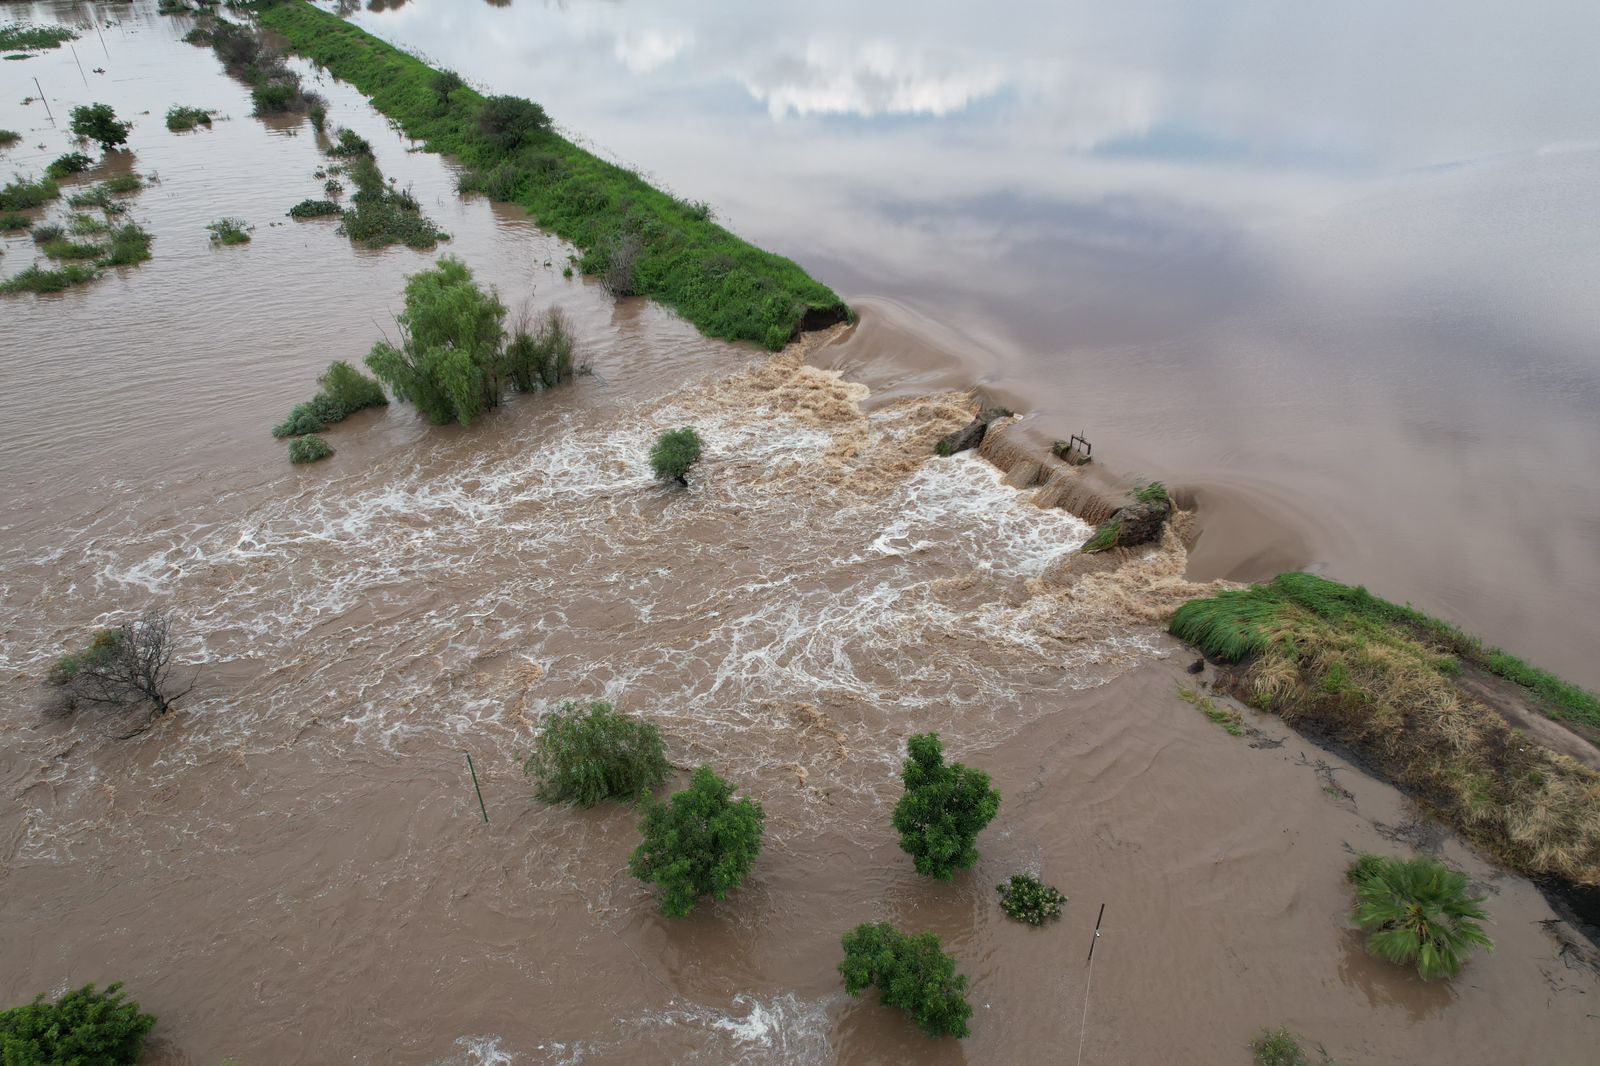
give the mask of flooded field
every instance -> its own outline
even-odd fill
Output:
[[[7,4],[6,16],[102,22],[67,49],[0,65],[0,126],[25,134],[0,165],[34,173],[69,147],[61,118],[72,105],[102,99],[136,122],[128,150],[81,181],[133,170],[160,178],[128,202],[155,239],[153,260],[56,296],[1,298],[0,588],[0,1003],[116,979],[159,1018],[146,1062],[395,1064],[1245,1062],[1257,1028],[1288,1024],[1344,1063],[1584,1063],[1595,1045],[1600,980],[1534,887],[1483,862],[1387,788],[1253,711],[1237,739],[1176,698],[1190,660],[1160,621],[1213,575],[1317,560],[1292,533],[1216,548],[1230,511],[1201,525],[1194,559],[1176,534],[1122,568],[1075,574],[1070,559],[1092,530],[1066,510],[1040,508],[978,455],[933,458],[932,441],[969,418],[981,363],[952,340],[982,320],[942,321],[859,287],[861,322],[776,355],[708,340],[661,308],[562,275],[571,251],[514,210],[456,196],[453,164],[413,148],[351,88],[301,68],[330,103],[330,125],[353,127],[452,239],[438,250],[461,258],[513,308],[561,306],[595,372],[550,392],[517,398],[470,429],[430,427],[406,404],[361,414],[329,431],[334,458],[296,469],[269,432],[333,358],[357,362],[399,312],[405,277],[433,262],[428,252],[356,249],[329,224],[286,219],[291,204],[320,194],[323,145],[303,122],[253,119],[248,93],[153,5]],[[749,885],[682,922],[664,918],[625,867],[638,819],[620,804],[583,812],[539,804],[520,768],[540,713],[567,697],[603,698],[658,722],[680,771],[707,762],[767,807],[767,845]],[[1497,948],[1445,986],[1370,959],[1350,923],[1343,871],[1354,851],[1436,846],[1487,894]],[[40,714],[38,677],[104,619],[150,604],[173,611],[200,683],[176,714],[129,741],[90,713],[67,719]],[[976,870],[946,886],[917,876],[888,825],[906,735],[937,728],[953,756],[989,771],[1005,798]],[[845,929],[874,919],[938,931],[971,979],[972,1038],[933,1043],[869,996],[846,998],[835,970]],[[1008,921],[992,887],[1017,869],[1036,869],[1070,896],[1063,922],[1041,931]],[[691,423],[708,451],[687,493],[655,484],[644,457],[657,432]],[[212,129],[170,134],[159,117],[176,102],[220,111]],[[256,226],[249,245],[213,247],[204,227],[227,215]],[[1048,437],[1065,409],[1045,391],[1016,430]],[[410,4],[391,14],[506,17],[490,5]],[[5,238],[0,277],[23,270],[36,254],[26,234]],[[1336,526],[1337,503],[1301,501],[1309,526]],[[1211,489],[1179,463],[1169,480],[1204,504]],[[1219,477],[1216,495],[1248,502],[1249,477]],[[1100,903],[1108,906],[1092,972],[1083,962]],[[759,242],[766,224],[740,207],[730,221]],[[1212,429],[1191,419],[1170,437],[1213,442]],[[476,764],[490,821],[480,819],[466,755]],[[1566,596],[1597,576],[1578,567]]]

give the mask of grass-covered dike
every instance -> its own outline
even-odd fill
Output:
[[[1531,740],[1461,682],[1471,669],[1492,673],[1523,686],[1531,704],[1586,731],[1600,724],[1600,703],[1589,693],[1412,608],[1384,601],[1364,590],[1303,573],[1286,573],[1267,583],[1188,602],[1171,619],[1171,632],[1228,665],[1227,684],[1237,695],[1261,709],[1277,713],[1297,728],[1346,748],[1484,850],[1517,871],[1571,887],[1600,885],[1600,774]]]
[[[452,85],[442,92],[441,73],[351,24],[302,0],[265,0],[257,5],[262,24],[286,38],[290,47],[366,93],[374,105],[432,151],[451,154],[472,168],[462,187],[524,206],[542,226],[581,248],[583,272],[614,279],[619,257],[628,257],[632,292],[651,297],[671,308],[709,336],[779,348],[802,329],[822,327],[849,318],[850,310],[832,290],[811,278],[794,262],[752,246],[715,223],[705,205],[685,202],[649,185],[638,174],[596,157],[547,128],[514,129],[478,121],[487,101],[469,87]]]

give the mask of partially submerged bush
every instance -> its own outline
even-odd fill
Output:
[[[114,194],[125,194],[138,191],[143,188],[144,180],[138,173],[131,173],[115,175],[107,179],[102,183],[102,187],[108,192]]]
[[[47,269],[35,264],[0,282],[0,294],[17,294],[27,292],[44,294],[61,292],[73,286],[94,280],[99,272],[91,266],[77,263],[68,263],[59,268]]]
[[[906,1010],[928,1036],[969,1036],[970,1005],[966,999],[967,977],[956,973],[954,957],[944,952],[938,935],[930,931],[915,935],[902,934],[887,923],[862,923],[843,936],[842,945],[845,956],[838,968],[844,979],[847,995],[856,996],[869,987],[878,987],[881,1003]]]
[[[15,131],[7,129],[0,129],[0,148],[8,148],[18,143],[21,139],[21,134]]]
[[[75,39],[79,35],[73,30],[63,25],[52,25],[38,26],[20,22],[0,26],[0,51],[8,52],[25,51],[41,51],[58,48],[61,43]]]
[[[385,340],[374,345],[366,364],[397,398],[412,403],[436,425],[454,421],[464,425],[499,403],[503,382],[502,347],[506,309],[494,292],[484,292],[475,282],[471,271],[460,259],[441,257],[436,267],[409,277],[405,291],[405,309],[397,318],[403,334],[398,348]]]
[[[96,142],[105,151],[127,143],[128,135],[132,128],[132,123],[118,120],[111,104],[95,103],[72,108],[71,114],[71,131],[75,136]]]
[[[327,149],[327,154],[334,157],[351,158],[366,156],[370,157],[374,154],[370,142],[349,128],[340,128],[336,142]]]
[[[52,1003],[40,995],[31,1004],[0,1011],[0,1060],[7,1066],[132,1066],[139,1061],[145,1040],[158,1019],[153,1015],[142,1013],[137,1002],[124,1000],[120,983],[113,983],[100,993],[91,984],[64,994]]]
[[[35,181],[24,178],[19,175],[12,181],[0,189],[0,210],[9,211],[23,211],[40,206],[60,196],[60,190],[55,181],[45,178]]]
[[[733,787],[704,765],[694,772],[690,787],[672,795],[664,805],[643,794],[644,816],[640,825],[643,841],[630,857],[629,870],[638,879],[655,883],[663,890],[658,902],[663,913],[676,917],[688,916],[704,895],[720,901],[745,880],[761,851],[764,813],[760,804],[748,798],[733,801]]]
[[[212,242],[224,245],[236,245],[250,242],[252,227],[242,219],[229,217],[218,220],[207,226]]]
[[[295,438],[289,445],[289,456],[292,463],[303,464],[318,461],[334,454],[334,449],[321,437],[313,434]]]
[[[200,108],[181,105],[174,105],[166,112],[165,121],[167,128],[171,131],[189,131],[202,124],[209,128],[212,124],[213,111]]]
[[[608,702],[594,701],[586,705],[571,700],[544,716],[532,753],[525,762],[523,771],[537,781],[537,796],[548,803],[569,802],[588,808],[608,798],[637,800],[665,780],[670,770],[659,731],[654,724],[619,713]]]
[[[515,387],[523,392],[552,387],[570,378],[575,370],[574,339],[559,308],[552,307],[547,310],[537,326],[530,330],[525,320],[519,325],[506,345],[505,358],[508,373]]]
[[[1413,965],[1424,979],[1454,977],[1475,947],[1492,948],[1492,942],[1478,923],[1488,918],[1480,898],[1468,895],[1467,876],[1423,855],[1407,860],[1363,854],[1347,872],[1356,889],[1355,920],[1368,935],[1367,947],[1374,955],[1396,964]]]
[[[698,434],[691,426],[663,432],[652,447],[649,458],[654,476],[661,481],[687,485],[686,474],[701,459],[703,444]]]
[[[613,298],[620,299],[638,294],[637,274],[638,262],[643,250],[643,244],[638,235],[632,232],[626,232],[614,236],[605,245],[605,261],[601,271],[602,285]]]
[[[295,205],[287,212],[288,216],[298,219],[311,219],[342,215],[343,209],[336,203],[326,200],[306,199]]]
[[[130,222],[111,230],[110,235],[110,244],[105,254],[100,261],[101,266],[118,266],[135,265],[151,258],[150,246],[153,240],[153,236],[136,223]]]
[[[945,764],[938,733],[912,735],[908,741],[908,756],[903,767],[904,794],[893,812],[892,823],[900,835],[901,846],[913,859],[918,872],[947,881],[952,879],[956,870],[972,868],[979,856],[974,844],[978,834],[998,813],[1001,795],[990,787],[988,774],[957,763]]]
[[[1280,1027],[1276,1029],[1263,1028],[1250,1044],[1257,1066],[1311,1066],[1309,1061],[1294,1035],[1284,1028]]]
[[[60,657],[50,674],[51,683],[64,689],[72,705],[83,702],[121,706],[150,705],[152,718],[168,711],[173,703],[194,689],[194,678],[179,692],[173,679],[177,640],[169,615],[151,608],[135,619],[98,632],[84,651]]]
[[[345,361],[334,361],[318,379],[324,395],[341,408],[345,415],[368,408],[387,405],[388,401],[379,383],[365,375]]]
[[[17,212],[7,212],[0,215],[0,231],[13,231],[27,229],[33,225],[34,220],[30,216]]]
[[[59,156],[48,165],[45,172],[47,177],[58,180],[90,169],[93,165],[93,159],[84,153],[78,152],[70,152]]]
[[[1046,885],[1035,875],[1026,873],[1013,874],[1008,882],[995,886],[1000,895],[1002,909],[1013,919],[1037,926],[1060,917],[1062,906],[1068,899],[1054,887]]]

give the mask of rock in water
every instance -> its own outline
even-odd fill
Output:
[[[963,428],[946,435],[936,445],[935,450],[939,455],[948,456],[980,446],[991,423],[1002,418],[1010,417],[1013,413],[1004,407],[984,408],[972,422]]]

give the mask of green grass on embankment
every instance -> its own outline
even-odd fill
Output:
[[[374,106],[433,151],[450,154],[472,168],[462,187],[522,205],[546,228],[581,248],[585,273],[604,274],[612,250],[636,241],[639,252],[633,275],[633,290],[669,306],[709,336],[781,347],[803,326],[842,320],[851,313],[841,299],[791,261],[754,247],[715,223],[705,205],[683,202],[649,185],[636,173],[602,160],[550,131],[537,132],[509,152],[481,135],[474,120],[484,97],[469,88],[455,89],[443,103],[432,89],[438,71],[343,20],[300,0],[260,3],[261,23],[286,38],[290,47],[369,95]]]
[[[1269,583],[1186,603],[1172,619],[1171,631],[1217,659],[1232,663],[1262,651],[1295,612],[1305,612],[1320,622],[1370,632],[1393,627],[1435,652],[1445,673],[1454,669],[1448,658],[1468,663],[1526,688],[1545,715],[1600,730],[1600,697],[1495,647],[1490,647],[1451,624],[1371,595],[1365,588],[1348,586],[1305,573],[1284,573]]]
[[[1447,623],[1348,586],[1303,573],[1287,573],[1268,583],[1188,602],[1174,614],[1169,630],[1214,658],[1239,665],[1225,683],[1242,698],[1308,732],[1343,745],[1486,850],[1522,873],[1600,885],[1600,774],[1529,740],[1458,682],[1466,662],[1523,685],[1548,714],[1581,724],[1600,723],[1595,696],[1476,640]]]

